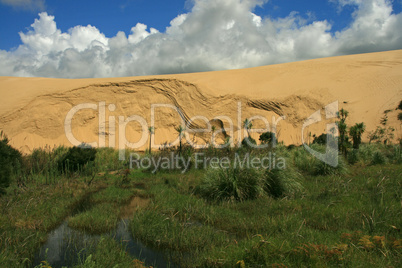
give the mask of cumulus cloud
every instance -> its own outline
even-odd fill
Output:
[[[6,5],[11,6],[17,9],[21,9],[34,11],[39,10],[41,11],[45,9],[45,1],[43,0],[0,0],[0,3]]]
[[[283,18],[273,19],[259,17],[251,11],[265,1],[251,0],[195,0],[190,13],[178,15],[162,33],[139,22],[135,25],[128,36],[123,32],[118,32],[113,38],[108,38],[94,26],[77,26],[66,32],[61,32],[57,27],[54,17],[44,12],[40,13],[28,32],[20,33],[22,44],[16,50],[10,51],[0,50],[0,75],[59,77],[75,78],[86,77],[110,77],[175,73],[242,68],[330,56],[366,52],[372,52],[402,48],[402,14],[393,14],[391,1],[385,0],[336,0],[340,6],[353,5],[357,7],[353,15],[353,22],[345,29],[335,33],[330,32],[332,25],[327,21],[311,21],[304,19],[294,12]]]

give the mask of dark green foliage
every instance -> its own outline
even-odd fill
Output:
[[[314,171],[313,175],[323,175],[321,176],[329,175],[333,175],[337,174],[339,175],[347,173],[348,169],[343,156],[339,154],[338,159],[338,165],[334,167],[325,163],[326,162],[318,161],[320,160],[316,161],[315,160]]]
[[[262,178],[261,172],[256,169],[243,167],[231,167],[227,168],[212,168],[208,169],[200,186],[198,192],[205,198],[212,201],[243,201],[257,198],[261,194],[262,190],[261,186]]]
[[[263,188],[268,195],[272,197],[277,198],[287,195],[292,194],[303,189],[299,181],[300,174],[299,174],[290,166],[285,167],[287,168],[281,169],[267,169],[265,173],[264,183]]]
[[[96,154],[96,149],[86,146],[80,146],[78,147],[73,147],[69,148],[68,152],[59,160],[58,165],[60,171],[67,172],[73,172],[77,171],[82,170],[82,168],[90,162],[94,162]]]
[[[341,109],[338,114],[339,121],[337,122],[338,126],[339,134],[339,149],[345,156],[347,153],[347,149],[349,146],[349,140],[347,128],[348,128],[345,122],[347,117],[348,117],[348,111]]]
[[[401,110],[402,110],[402,100],[401,100],[398,106],[398,109]]]
[[[261,134],[259,138],[260,142],[263,144],[275,143],[276,140],[275,133],[271,132],[266,132],[262,134]]]
[[[364,123],[356,123],[355,125],[350,128],[349,133],[352,138],[353,142],[353,147],[354,149],[358,149],[360,144],[361,144],[361,137],[365,130],[365,126]]]
[[[378,151],[376,151],[373,155],[372,159],[371,164],[374,165],[384,164],[386,162],[386,158],[382,152]]]
[[[317,137],[314,137],[313,143],[316,144],[325,145],[327,140],[327,134],[324,133],[319,136]]]
[[[353,151],[352,149],[348,155],[347,159],[349,164],[353,165],[359,161],[359,153],[358,149],[353,149]]]
[[[251,137],[245,137],[242,141],[241,145],[243,146],[241,147],[250,148],[254,145],[256,145],[256,143],[255,139],[254,139]]]
[[[1,131],[0,133],[0,195],[4,193],[5,189],[9,186],[11,176],[13,171],[17,168],[21,167],[22,159],[21,153],[17,150],[12,147],[8,144],[9,140]]]
[[[398,120],[402,121],[402,112],[398,114]]]
[[[182,150],[182,138],[184,134],[185,130],[185,128],[183,126],[179,125],[179,126],[175,128],[176,132],[178,133],[179,141],[179,153],[181,156]]]

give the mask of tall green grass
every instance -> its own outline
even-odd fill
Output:
[[[262,171],[252,168],[236,167],[232,165],[228,168],[209,168],[206,173],[202,182],[198,189],[198,192],[207,199],[213,201],[242,201],[251,199],[255,199],[262,194],[262,179],[263,175]]]

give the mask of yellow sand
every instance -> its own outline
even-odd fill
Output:
[[[245,69],[211,72],[156,76],[94,79],[63,79],[0,77],[0,128],[9,136],[12,145],[27,153],[37,147],[62,145],[73,146],[66,137],[64,125],[66,116],[73,106],[85,103],[95,105],[98,110],[86,109],[78,111],[72,118],[72,133],[78,142],[97,142],[101,144],[104,136],[106,146],[121,146],[123,140],[119,136],[119,115],[124,120],[133,115],[142,117],[149,127],[151,123],[151,104],[168,104],[178,107],[181,111],[186,123],[196,116],[203,116],[215,126],[216,143],[220,144],[229,135],[235,144],[246,135],[243,131],[238,131],[244,119],[259,116],[266,118],[271,129],[280,116],[286,117],[277,123],[278,139],[286,144],[302,144],[302,125],[311,114],[321,109],[322,121],[305,129],[304,134],[307,143],[309,133],[318,135],[326,131],[326,125],[335,121],[332,119],[326,120],[324,107],[338,100],[339,107],[349,111],[348,126],[358,122],[365,122],[367,129],[363,139],[367,140],[367,132],[375,129],[385,110],[390,110],[388,125],[396,128],[396,139],[401,136],[401,125],[397,118],[396,107],[402,99],[402,50],[328,58]],[[155,150],[162,144],[177,141],[177,133],[175,129],[180,123],[180,115],[171,108],[155,108]],[[143,137],[140,148],[142,150],[149,146],[149,134],[142,130],[140,123],[133,121],[127,125],[125,133],[128,141],[135,143]],[[188,139],[205,145],[211,137],[211,130],[206,133],[188,133]],[[105,102],[105,128],[99,141],[99,107]],[[205,121],[199,118],[186,128],[190,130],[207,126]],[[254,119],[253,128],[266,128],[261,119]],[[258,139],[259,133],[252,133],[253,138]],[[109,104],[115,105],[115,109],[109,109]],[[239,123],[239,106],[242,106]],[[229,130],[233,124],[233,133]],[[110,116],[115,122],[109,121]]]

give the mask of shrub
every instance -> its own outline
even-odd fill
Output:
[[[394,162],[398,164],[402,163],[402,153],[401,146],[397,145],[394,145],[393,148],[391,157]]]
[[[365,130],[365,124],[363,123],[356,123],[355,125],[350,128],[349,133],[352,138],[353,142],[353,148],[355,149],[359,149],[359,145],[361,144],[361,137]]]
[[[314,168],[315,162],[318,160],[314,157],[303,148],[305,147],[301,147],[293,151],[293,158],[295,166],[301,171],[311,174],[315,173],[314,172],[313,170]]]
[[[376,149],[382,145],[378,144],[363,144],[359,149],[358,151],[359,155],[359,159],[365,163],[366,164],[370,164],[373,157],[374,152],[379,149]]]
[[[301,171],[307,172],[310,175],[324,175],[339,174],[343,174],[347,172],[347,166],[343,157],[338,154],[338,167],[333,167],[318,159],[312,155],[303,148],[301,148],[293,154],[295,166]],[[310,147],[314,150],[322,153],[326,152],[326,148],[323,146],[314,144]]]
[[[8,144],[9,140],[4,134],[3,132],[0,132],[0,195],[4,193],[6,188],[10,185],[10,178],[12,174],[13,169],[21,167],[22,159],[21,153],[17,150],[12,147]]]
[[[242,147],[249,148],[250,148],[254,145],[256,145],[256,143],[255,139],[254,139],[251,137],[245,137],[242,141],[241,143]]]
[[[342,155],[338,155],[338,165],[335,167],[331,166],[324,162],[320,161],[319,160],[315,162],[314,169],[314,173],[311,175],[332,175],[339,174],[339,175],[347,173],[348,169],[344,159]]]
[[[315,137],[314,136],[313,144],[316,144],[325,145],[327,140],[327,134],[324,133],[319,136]]]
[[[288,165],[285,169],[267,169],[265,173],[264,184],[263,188],[268,195],[273,197],[278,198],[285,195],[290,195],[302,190],[302,186],[299,180],[300,174],[297,173],[292,167]]]
[[[262,192],[262,186],[261,188],[263,174],[260,170],[242,167],[233,167],[233,165],[228,168],[212,168],[208,169],[203,179],[201,184],[198,188],[198,192],[206,199],[214,201],[242,201],[257,198]]]
[[[350,151],[347,158],[349,164],[353,165],[359,161],[359,153],[358,149],[354,149]]]
[[[68,152],[59,160],[58,165],[60,171],[71,172],[82,170],[84,166],[88,164],[89,162],[93,162],[95,159],[96,153],[96,149],[92,148],[91,147],[84,144],[77,147],[73,147],[69,148]]]
[[[261,134],[259,138],[260,142],[263,144],[275,143],[276,138],[275,137],[275,133],[271,132],[266,132],[262,134]]]
[[[382,152],[378,151],[375,151],[377,152],[373,152],[375,153],[373,154],[371,163],[372,165],[383,164],[386,162],[386,158]]]

